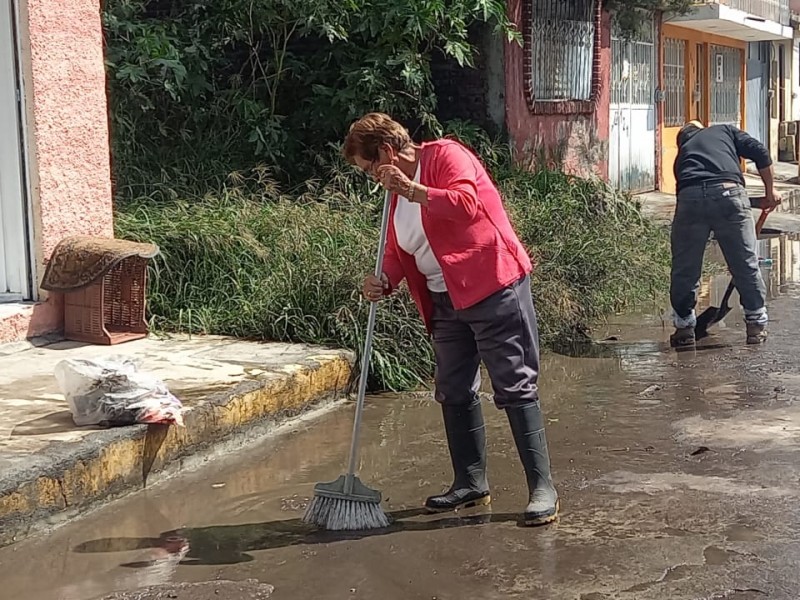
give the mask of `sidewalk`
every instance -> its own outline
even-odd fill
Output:
[[[217,337],[178,337],[160,339],[152,338],[108,348],[61,341],[37,348],[29,344],[0,347],[0,546],[19,540],[31,532],[63,520],[131,490],[145,486],[154,475],[165,475],[183,466],[184,457],[222,449],[225,442],[239,442],[264,432],[271,423],[297,414],[324,399],[343,395],[351,374],[352,356],[348,352],[302,345],[264,344]],[[62,359],[116,355],[133,356],[141,361],[140,369],[162,379],[185,406],[185,428],[160,426],[132,426],[105,430],[74,427],[66,402],[59,392],[53,373],[55,365]]]
[[[776,182],[797,183],[800,172],[800,168],[797,163],[781,162],[774,162],[773,165],[774,175]],[[747,173],[758,177],[758,171],[754,164],[748,161],[747,166]]]
[[[800,234],[800,185],[778,180],[776,176],[775,189],[783,196],[783,204],[770,216],[764,229],[765,233],[778,234],[782,233],[793,234]],[[663,224],[671,223],[675,207],[675,195],[659,192],[648,192],[635,196],[641,201],[644,214]],[[763,196],[764,190],[760,177],[746,173],[745,178],[747,190],[751,197]],[[753,209],[756,219],[760,213],[760,209]]]

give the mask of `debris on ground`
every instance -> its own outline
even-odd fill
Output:
[[[690,456],[697,456],[703,454],[707,452],[710,452],[710,448],[709,448],[705,446],[701,446],[697,448],[697,449],[690,453]]]
[[[138,370],[137,365],[130,358],[111,358],[101,359],[68,359],[60,361],[55,368],[55,378],[68,403],[74,422],[77,426],[113,426],[137,424],[176,424],[183,427],[182,405],[162,381]]]
[[[222,580],[198,583],[184,583],[153,587],[130,592],[118,593],[107,596],[102,600],[215,600],[219,599],[238,600],[266,600],[271,597],[275,586],[261,583],[256,580],[249,579],[240,582],[226,581]]]
[[[640,397],[648,396],[662,389],[662,386],[656,384],[648,387],[641,392],[639,394]]]

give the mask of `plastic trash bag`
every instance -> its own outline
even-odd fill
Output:
[[[182,404],[168,389],[163,382],[145,373],[139,372],[133,360],[115,357],[104,359],[68,359],[60,361],[55,368],[55,378],[68,403],[75,424],[79,426],[100,425],[128,425],[138,423],[174,423],[183,427]]]

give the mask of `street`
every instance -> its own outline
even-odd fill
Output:
[[[800,575],[797,571],[800,481],[797,440],[800,429],[800,368],[797,362],[800,287],[773,274],[794,271],[794,251],[788,268],[773,266],[771,338],[765,347],[746,347],[738,307],[697,350],[677,352],[668,348],[669,326],[656,311],[612,319],[596,337],[609,342],[543,356],[541,396],[546,414],[554,473],[563,511],[557,524],[535,530],[518,526],[518,515],[527,500],[522,473],[505,419],[486,401],[490,477],[494,502],[490,510],[427,517],[418,508],[426,496],[449,485],[450,469],[438,408],[427,393],[375,396],[368,399],[360,477],[381,491],[394,524],[386,530],[345,535],[314,531],[299,521],[315,482],[331,480],[343,472],[351,429],[352,405],[326,410],[313,419],[299,419],[272,438],[125,498],[51,533],[0,550],[1,598],[35,600],[139,599],[164,598],[384,599],[425,600],[536,598],[559,600],[797,599],[800,595]],[[728,279],[715,277],[710,297],[718,299]]]

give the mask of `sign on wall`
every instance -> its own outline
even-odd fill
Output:
[[[716,83],[724,83],[724,55],[718,52],[715,56],[715,77]]]

